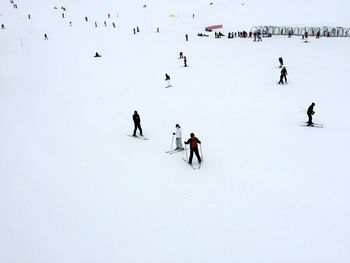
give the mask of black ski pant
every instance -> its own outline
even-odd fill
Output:
[[[142,129],[140,123],[134,123],[134,128],[133,135],[136,136],[136,132],[138,128],[140,132],[141,137],[142,135]]]
[[[313,125],[312,118],[312,114],[307,114],[308,116],[308,122],[307,123],[311,125],[312,123]]]
[[[201,158],[199,154],[198,148],[194,148],[193,150],[191,147],[190,152],[189,163],[192,164],[193,154],[194,152],[196,156],[199,163],[201,163]]]
[[[280,75],[280,80],[278,84],[284,84],[283,79],[284,76],[282,75]]]

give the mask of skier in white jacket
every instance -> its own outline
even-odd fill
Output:
[[[175,135],[176,139],[176,146],[175,150],[184,150],[183,146],[182,145],[182,135],[181,128],[179,124],[176,124],[176,132],[172,134]]]

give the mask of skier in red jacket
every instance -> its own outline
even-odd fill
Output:
[[[194,152],[198,160],[199,164],[201,163],[201,158],[199,154],[198,148],[198,144],[201,144],[201,141],[196,137],[195,137],[194,133],[191,133],[190,135],[190,139],[189,139],[183,143],[188,144],[190,144],[190,151],[189,164],[192,165],[193,154]]]

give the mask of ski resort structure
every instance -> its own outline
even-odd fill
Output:
[[[255,26],[251,28],[251,32],[259,32],[263,35],[289,35],[287,34],[296,35],[303,35],[307,32],[311,36],[316,36],[319,31],[320,36],[335,37],[350,37],[350,28],[338,27],[326,26],[316,27],[308,26]]]

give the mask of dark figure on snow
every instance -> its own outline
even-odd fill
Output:
[[[262,40],[260,32],[258,32],[257,37],[258,38],[258,42],[262,42]]]
[[[44,40],[48,40],[48,37],[46,33],[44,35]]]
[[[281,57],[279,57],[280,68],[282,68],[284,64],[283,63],[283,58]]]
[[[284,78],[286,85],[287,83],[287,76],[286,78],[287,74],[287,71],[285,66],[283,66],[281,72],[280,76],[280,80],[278,84],[284,84],[283,80]]]
[[[4,31],[5,27],[3,23],[1,26],[1,30],[2,28]]]
[[[97,52],[96,52],[94,57],[101,57],[101,55]]]
[[[195,136],[194,133],[191,133],[190,135],[190,139],[189,139],[183,143],[188,144],[190,144],[190,151],[189,164],[193,165],[192,164],[193,154],[194,152],[196,156],[199,163],[201,163],[201,158],[199,154],[198,148],[198,144],[202,144],[201,143]]]
[[[88,22],[88,17],[85,17],[85,21]]]
[[[141,136],[143,136],[142,132],[141,123],[140,125],[141,121],[140,117],[136,110],[135,109],[133,116],[134,127],[133,136],[137,137],[136,136],[136,130],[139,129],[140,135]]]
[[[97,27],[98,26],[96,20],[95,23],[95,27]]]
[[[116,26],[114,21],[112,24],[113,28],[117,27]]]
[[[136,30],[138,32],[140,32],[139,27],[137,25]]]
[[[183,52],[180,52],[179,57],[181,59],[183,59]]]
[[[133,28],[133,33],[136,34],[136,30],[137,29]]]
[[[28,15],[28,19],[30,20],[31,19],[31,15],[29,13]]]
[[[184,67],[187,67],[187,60],[186,56],[183,57],[184,63]]]
[[[167,83],[167,87],[166,85],[167,89],[169,87],[171,87],[170,78],[170,77],[166,72],[165,76],[165,80]]]
[[[186,34],[185,37],[186,41],[188,41],[188,34]]]
[[[314,109],[315,103],[312,103],[308,108],[307,112],[308,118],[308,126],[313,125],[312,119],[312,115],[314,115],[315,111],[314,113]]]

